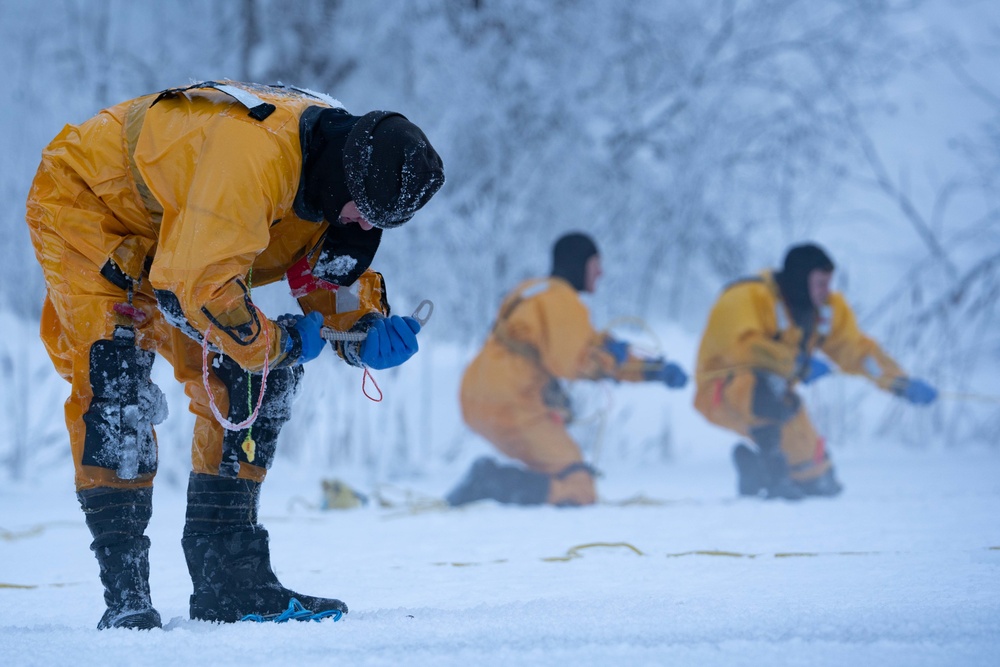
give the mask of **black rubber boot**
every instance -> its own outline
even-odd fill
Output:
[[[763,481],[766,499],[781,498],[792,500],[797,500],[804,497],[805,493],[799,485],[789,477],[789,471],[786,458],[781,450],[781,427],[777,423],[758,427],[751,430],[751,437],[759,449],[759,457],[764,474]]]
[[[805,497],[805,493],[800,485],[789,477],[786,459],[780,450],[762,452],[761,457],[766,479],[765,486],[765,498],[769,499],[780,498],[791,500],[799,500]]]
[[[102,487],[79,492],[78,496],[88,526],[94,538],[91,546],[100,567],[100,578],[105,589],[104,595],[107,609],[96,627],[101,630],[111,628],[148,629],[161,627],[160,615],[152,606],[149,584],[149,540],[144,533],[151,515],[152,489],[123,490]]]
[[[282,586],[271,568],[268,531],[257,523],[257,496],[260,484],[249,480],[228,478],[192,473],[189,481],[187,519],[182,544],[193,586],[190,602],[190,615],[192,619],[226,623],[238,622],[248,615],[267,616],[284,613],[293,597],[314,614],[331,611],[348,612],[347,606],[340,600],[302,595]]]
[[[485,499],[492,499],[505,504],[532,505],[544,504],[547,500],[551,483],[547,475],[521,468],[517,466],[501,465],[491,458],[483,457],[476,460],[464,478],[445,498],[450,506],[459,506]]]
[[[765,487],[765,472],[758,452],[742,442],[733,447],[732,458],[737,471],[738,478],[737,483],[739,496],[758,496]]]

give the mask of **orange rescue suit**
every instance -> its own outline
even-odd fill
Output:
[[[596,503],[596,491],[591,474],[582,468],[560,478],[559,473],[583,461],[581,450],[566,430],[568,402],[556,379],[568,379],[642,381],[650,362],[631,356],[620,364],[604,348],[606,336],[594,330],[589,320],[589,314],[574,288],[560,277],[526,280],[504,299],[494,328],[482,349],[464,372],[460,393],[463,417],[469,427],[487,439],[506,455],[524,462],[530,469],[551,476],[549,503],[582,505]]]
[[[800,353],[820,349],[846,373],[866,376],[884,389],[889,389],[894,380],[904,375],[901,369],[876,343],[859,329],[854,314],[841,293],[831,292],[828,304],[820,310],[820,321],[807,341],[803,341],[804,330],[795,324],[781,296],[772,271],[767,270],[756,277],[736,282],[725,289],[711,310],[697,357],[695,408],[711,422],[746,436],[752,428],[767,423],[750,409],[758,371],[766,372],[785,382],[790,392],[798,381],[796,364]],[[820,476],[830,467],[823,450],[824,444],[803,408],[781,427],[781,448],[787,460],[792,478],[803,481]]]
[[[196,420],[192,459],[195,472],[218,474],[223,430],[210,411],[208,397],[202,385],[202,347],[196,339],[212,327],[209,343],[244,369],[261,371],[266,357],[272,368],[285,362],[281,327],[261,314],[252,303],[250,288],[281,280],[293,263],[313,260],[328,223],[303,220],[292,211],[302,172],[299,117],[310,106],[331,107],[327,101],[289,89],[253,86],[250,92],[275,108],[263,121],[249,116],[247,107],[218,89],[198,88],[162,98],[147,95],[107,109],[78,126],[67,125],[45,150],[27,202],[27,221],[48,288],[41,321],[41,337],[59,373],[73,385],[64,410],[76,466],[76,488],[150,486],[154,471],[123,480],[115,470],[82,463],[88,425],[85,419],[93,397],[91,355],[96,341],[110,341],[119,328],[131,329],[138,349],[159,352],[170,361],[189,398]],[[351,304],[347,310],[337,307],[339,292],[303,290],[299,302],[305,312],[321,311],[327,326],[346,331],[366,312],[387,313],[381,276],[369,270],[350,288],[340,288],[341,301]],[[216,404],[225,415],[229,400],[224,386],[213,373],[209,379]],[[101,272],[111,265],[130,280],[128,289],[115,284]],[[241,466],[239,476],[262,481],[266,469],[253,464]],[[176,308],[165,308],[163,299],[164,294]]]

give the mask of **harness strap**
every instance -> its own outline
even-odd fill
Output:
[[[506,330],[506,322],[518,306],[522,304],[526,299],[543,291],[548,287],[548,279],[539,279],[528,284],[515,294],[501,311],[493,327],[492,334],[498,342],[512,352],[527,359],[537,366],[541,366],[541,360],[540,353],[534,345],[512,338]]]
[[[276,110],[276,106],[261,99],[252,93],[242,88],[233,85],[212,81],[205,81],[188,86],[164,90],[154,99],[150,106],[154,106],[161,100],[174,98],[179,94],[194,89],[203,89],[208,88],[217,90],[226,94],[233,98],[249,110],[248,115],[255,120],[263,121]]]
[[[126,114],[123,131],[129,170],[141,201],[152,221],[158,227],[162,222],[163,208],[153,195],[141,175],[134,157],[137,144],[144,122],[147,109],[148,96],[135,100],[130,106]]]

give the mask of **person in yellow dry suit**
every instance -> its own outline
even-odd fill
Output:
[[[503,301],[496,322],[482,350],[464,372],[460,394],[463,417],[469,427],[492,443],[500,452],[526,465],[503,465],[489,456],[478,459],[461,482],[445,498],[452,507],[483,499],[515,504],[586,505],[596,503],[595,470],[583,460],[581,450],[565,428],[571,417],[569,401],[558,379],[657,381],[675,389],[684,386],[688,377],[677,364],[661,359],[643,359],[632,354],[627,344],[594,330],[578,292],[593,292],[602,270],[596,243],[584,233],[570,233],[559,238],[553,247],[551,276],[522,282]]]
[[[755,277],[739,280],[727,286],[712,308],[697,357],[695,408],[713,423],[748,437],[755,447],[740,442],[733,450],[740,495],[801,499],[806,496],[836,496],[841,490],[822,437],[818,435],[795,390],[797,382],[811,383],[833,369],[814,353],[819,349],[844,372],[866,376],[878,386],[916,404],[928,404],[936,400],[937,390],[922,380],[908,377],[877,343],[859,329],[854,314],[841,293],[829,290],[835,265],[826,252],[815,244],[807,243],[789,248],[780,271],[766,270]]]
[[[325,347],[320,327],[368,333],[362,341],[333,343],[339,355],[351,365],[384,368],[402,363],[417,350],[418,321],[390,314],[381,275],[369,269],[383,230],[404,224],[444,183],[442,162],[421,130],[400,114],[380,110],[353,117],[333,98],[292,88],[230,82],[206,82],[122,102],[78,126],[68,125],[45,149],[27,201],[27,221],[47,286],[40,333],[57,371],[72,385],[65,407],[79,500],[92,536],[108,607],[97,627],[153,628],[161,625],[149,591],[148,526],[157,455],[153,426],[167,416],[163,394],[149,378],[155,352],[165,357],[184,386],[196,418],[183,547],[192,580],[190,617],[223,623],[277,614],[289,608],[294,597],[317,618],[348,611],[342,601],[301,595],[280,585],[271,568],[267,531],[257,523],[258,495],[304,368]],[[286,278],[304,313],[269,319],[253,305],[251,288]]]

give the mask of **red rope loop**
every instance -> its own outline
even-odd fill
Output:
[[[383,394],[373,376],[370,372],[369,368],[365,365],[362,386],[362,390],[365,396],[370,400],[374,402],[381,402],[383,399]],[[375,388],[378,392],[378,398],[374,398],[371,394],[368,393],[367,386],[367,380],[370,379]]]

